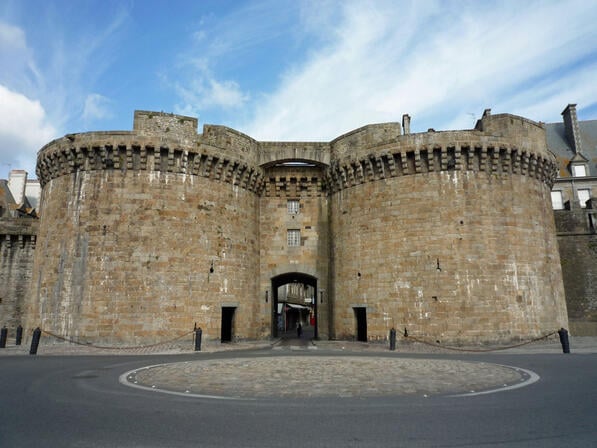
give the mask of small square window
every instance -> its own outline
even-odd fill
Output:
[[[287,231],[287,240],[288,246],[300,246],[300,230],[298,229],[290,229],[288,230]]]
[[[586,166],[584,165],[573,165],[572,168],[573,176],[576,177],[585,177],[586,175]]]
[[[288,200],[287,204],[287,208],[288,214],[298,214],[299,212],[300,207],[299,200]]]
[[[562,192],[560,191],[552,191],[551,193],[552,209],[555,210],[560,210],[564,209],[563,201],[562,196]]]
[[[577,192],[578,199],[580,203],[580,207],[582,208],[586,208],[586,201],[590,200],[591,194],[591,190],[589,189],[578,189]]]

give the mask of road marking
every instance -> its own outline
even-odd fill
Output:
[[[450,395],[450,397],[469,397],[473,396],[484,395],[512,390],[528,386],[540,380],[540,376],[534,372],[530,370],[524,369],[519,367],[497,364],[495,364],[504,367],[510,368],[528,375],[527,379],[522,379],[520,383],[509,385],[496,389],[487,390],[479,392],[473,392],[461,394],[454,395]]]
[[[140,371],[169,364],[168,363],[164,364],[153,365],[131,370],[119,376],[119,381],[122,385],[147,391],[152,392],[158,392],[173,395],[188,397],[219,400],[231,400],[252,401],[255,400],[251,398],[233,397],[190,393],[189,391],[181,392],[165,390],[157,388],[155,385],[151,386],[147,386],[141,385],[136,382],[132,384],[128,379],[128,377],[135,374]]]

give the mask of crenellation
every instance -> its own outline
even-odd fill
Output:
[[[203,169],[201,174],[202,176],[207,178],[211,178],[211,174],[213,166],[217,163],[219,159],[218,158],[211,155],[208,155],[203,166]]]
[[[537,156],[534,154],[530,154],[529,159],[529,175],[534,178],[539,179],[538,164]]]
[[[414,174],[426,172],[426,170],[424,166],[423,165],[421,158],[421,150],[417,149],[414,152]],[[426,152],[425,150],[425,154],[426,156]]]
[[[225,182],[233,185],[239,185],[244,171],[246,168],[246,164],[244,168],[237,162],[229,163],[226,175]]]
[[[349,188],[353,186],[352,165],[348,160],[346,163],[345,163],[340,167],[343,181],[343,188]]]
[[[428,172],[434,172],[441,171],[441,147],[432,146],[427,152],[426,156],[427,160],[426,167]]]
[[[347,175],[347,179],[348,187],[352,187],[356,185],[357,184],[355,178],[354,170],[354,166],[353,162],[351,162],[345,166],[345,170]]]
[[[524,150],[521,154],[521,174],[524,175],[528,175],[530,156],[528,152]]]
[[[417,173],[416,166],[416,158],[415,151],[408,151],[407,150],[405,159],[406,161],[406,168],[405,173],[409,175],[412,175]]]
[[[389,154],[385,156],[385,158],[388,168],[391,177],[396,177],[398,174],[397,168],[394,156],[393,154]]]
[[[212,173],[212,179],[216,180],[220,180],[221,179],[222,171],[225,171],[225,166],[229,164],[229,160],[223,159],[218,159],[214,166]]]
[[[465,144],[460,147],[461,159],[461,163],[462,169],[463,171],[467,171],[471,169],[470,151],[470,147],[469,146]]]

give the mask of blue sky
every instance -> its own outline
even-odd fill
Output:
[[[0,178],[6,178],[9,169],[26,169],[34,178],[36,152],[47,142],[64,134],[94,130],[131,130],[134,109],[174,112],[199,118],[199,133],[204,123],[221,124],[240,130],[259,140],[329,140],[365,124],[400,120],[404,112],[412,115],[412,131],[472,128],[484,109],[521,115],[537,121],[558,122],[567,103],[576,103],[580,120],[597,119],[597,1],[451,1],[281,0],[231,1],[221,0],[183,1],[1,0],[0,5]]]

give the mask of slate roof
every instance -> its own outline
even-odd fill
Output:
[[[0,180],[0,206],[1,210],[0,213],[0,217],[5,216],[3,215],[10,216],[10,210],[13,210],[15,206],[14,198],[9,188],[8,189],[8,184],[6,180]]]
[[[564,122],[559,123],[549,123],[545,124],[548,148],[556,155],[560,164],[560,177],[570,177],[570,172],[568,168],[568,164],[575,154],[571,146],[566,137]],[[588,161],[588,176],[597,176],[597,120],[578,121],[581,136],[582,154]]]

